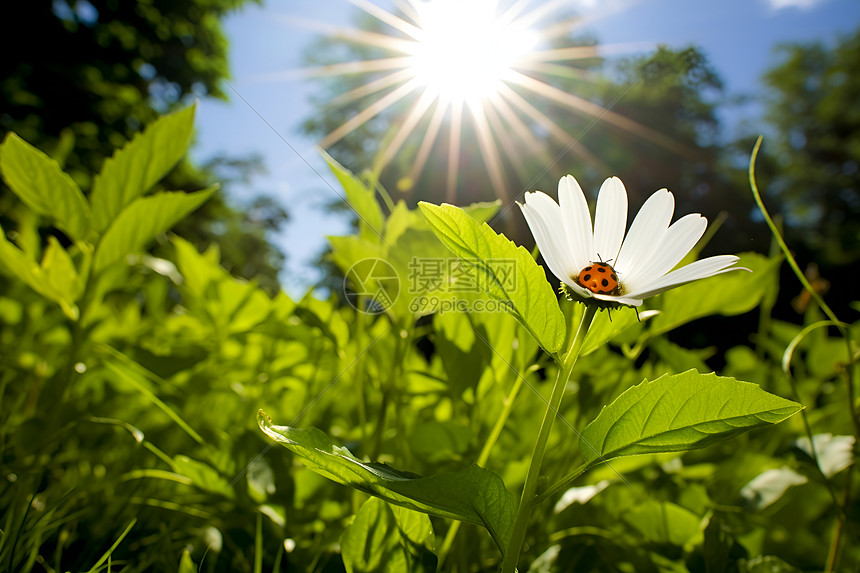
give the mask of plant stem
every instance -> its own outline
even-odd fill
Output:
[[[579,327],[568,351],[563,357],[550,399],[546,408],[530,463],[519,506],[511,539],[504,557],[502,573],[514,573],[524,540],[528,523],[535,500],[539,475],[552,425],[560,408],[566,386],[583,345],[588,330],[596,314],[597,307],[593,305],[586,305]]]
[[[516,398],[525,380],[525,372],[518,371],[511,390],[503,402],[503,408],[486,441],[475,463],[483,468],[486,464],[491,452],[503,429],[506,422],[509,417]],[[449,553],[460,526],[461,522],[454,521],[446,534],[438,555],[437,571],[440,571]]]
[[[800,268],[767,210],[764,205],[755,180],[755,161],[762,142],[761,135],[756,142],[751,156],[749,170],[749,179],[754,198],[758,207],[793,271],[805,289],[816,303],[839,330],[847,346],[847,361],[845,365],[846,396],[851,420],[853,424],[855,437],[860,437],[860,421],[857,414],[854,390],[853,372],[854,368],[854,356],[853,344],[850,331],[846,325],[840,321],[809,282]],[[827,558],[826,571],[830,572],[838,561],[840,544],[844,524],[849,506],[851,475],[854,469],[853,465],[848,468],[847,483],[842,507],[843,511],[838,514],[836,527]],[[814,448],[814,444],[811,440],[811,447]]]
[[[786,257],[787,261],[804,288],[820,308],[837,327],[846,342],[848,354],[845,371],[846,375],[846,390],[851,419],[854,426],[855,436],[860,437],[860,420],[857,415],[854,392],[853,371],[852,365],[853,359],[853,345],[849,329],[840,321],[809,282],[804,275],[763,203],[762,199],[755,180],[755,161],[762,142],[761,135],[755,145],[751,157],[749,171],[749,178],[752,191],[757,205],[772,233]]]

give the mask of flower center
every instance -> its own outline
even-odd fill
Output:
[[[612,266],[604,262],[595,262],[590,265],[582,269],[575,280],[579,285],[596,294],[609,295],[618,294],[620,291],[620,286],[617,275]]]

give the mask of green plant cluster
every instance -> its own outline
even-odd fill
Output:
[[[823,319],[814,304],[800,326],[771,319],[782,257],[742,253],[740,264],[753,272],[725,274],[675,289],[647,302],[647,308],[598,312],[559,298],[530,253],[484,225],[498,210],[497,203],[467,207],[394,204],[375,183],[329,162],[360,222],[354,235],[330,238],[333,261],[350,281],[345,297],[268,295],[255,284],[236,279],[221,267],[217,248],[201,251],[168,230],[213,193],[149,192],[184,153],[192,127],[193,108],[160,119],[107,160],[87,197],[53,160],[11,133],[0,147],[2,177],[24,204],[0,238],[0,547],[0,571],[494,571],[515,561],[521,571],[736,572],[850,570],[860,561],[860,548],[849,541],[858,526],[849,500],[859,494],[851,479],[855,431],[853,374],[857,326]],[[757,314],[761,325],[754,341],[738,340],[718,374],[706,364],[713,351],[686,347],[669,338],[670,332],[702,316]],[[520,498],[548,403],[554,424],[531,496]],[[443,261],[430,277],[421,261]],[[587,334],[576,331],[583,318],[594,319]]]

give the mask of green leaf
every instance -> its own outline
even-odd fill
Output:
[[[119,214],[100,240],[95,256],[94,271],[98,272],[108,265],[143,247],[159,234],[167,230],[206,201],[217,188],[217,185],[194,193],[174,192],[164,192],[137,199]]]
[[[16,277],[42,296],[59,304],[69,318],[76,321],[79,316],[79,310],[75,303],[80,295],[81,285],[76,269],[68,254],[54,237],[50,237],[40,266],[19,248],[7,240],[2,228],[0,228],[0,268],[5,269],[8,274]]]
[[[49,242],[44,253],[41,268],[44,278],[43,288],[48,292],[54,293],[52,297],[62,306],[64,313],[75,321],[79,317],[79,311],[75,303],[80,296],[83,287],[74,264],[66,250],[61,246],[55,237],[49,237]]]
[[[777,257],[769,259],[761,255],[753,253],[741,254],[737,266],[749,269],[753,272],[739,271],[727,273],[691,283],[666,292],[662,296],[661,313],[652,320],[650,325],[649,336],[667,332],[695,319],[714,314],[729,316],[745,313],[757,306],[776,281],[781,258]]]
[[[647,540],[658,543],[669,543],[678,546],[682,546],[701,532],[700,525],[701,519],[687,509],[672,503],[649,500],[624,513],[623,519],[641,533]]]
[[[345,530],[341,540],[341,551],[346,573],[383,572],[398,573],[402,571],[436,573],[436,559],[432,552],[433,540],[433,532],[430,520],[427,515],[395,506],[389,506],[386,502],[376,498],[370,498],[362,506],[351,525]]]
[[[346,195],[346,199],[358,217],[360,234],[362,238],[372,241],[380,241],[382,236],[384,224],[384,216],[375,196],[375,191],[367,186],[357,177],[325,153],[324,157],[343,188]]]
[[[620,456],[640,454],[681,451],[701,447],[715,440],[726,437],[760,426],[778,423],[801,410],[802,405],[763,391],[758,385],[712,374],[702,374],[691,370],[680,374],[663,376],[653,381],[646,381],[624,392],[603,410],[583,431],[580,438],[580,448],[587,462],[602,461]]]
[[[173,114],[164,116],[154,122],[105,162],[101,172],[95,177],[91,198],[95,228],[100,232],[109,227],[114,219],[135,199],[149,190],[172,169],[185,153],[190,142],[196,106],[192,106]]]
[[[176,473],[189,478],[194,485],[204,490],[229,498],[233,498],[235,494],[229,482],[217,472],[218,471],[207,464],[184,455],[178,455],[173,458],[172,463],[173,469]]]
[[[528,251],[515,245],[505,237],[497,233],[485,223],[480,225],[460,208],[445,204],[439,206],[421,202],[419,206],[437,237],[464,262],[466,269],[480,288],[496,300],[509,301],[514,305],[513,313],[545,350],[553,354],[560,350],[565,340],[566,325],[555,294],[542,269],[534,260]],[[509,263],[514,263],[513,273],[506,274],[510,269]]]
[[[260,411],[257,417],[260,428],[279,443],[301,457],[306,466],[323,476],[338,483],[350,486],[394,504],[432,515],[468,522],[486,527],[503,553],[511,536],[516,513],[516,501],[499,476],[490,471],[475,465],[459,471],[428,477],[400,471],[383,464],[362,462],[344,447],[338,446],[327,436],[316,428],[305,430],[283,426],[275,426],[264,412]]]
[[[179,564],[178,573],[197,573],[198,569],[197,566],[192,559],[188,549],[184,549]]]
[[[647,320],[655,315],[654,311],[635,312],[632,308],[622,308],[617,311],[600,312],[595,318],[587,333],[580,355],[584,356],[604,346],[609,342],[628,330],[638,327]],[[583,305],[576,304],[577,309]]]
[[[0,148],[0,168],[8,185],[29,208],[42,215],[52,218],[58,227],[75,240],[83,239],[89,230],[92,215],[86,199],[78,186],[69,175],[64,172],[56,161],[23,140],[15,134],[10,132]]]

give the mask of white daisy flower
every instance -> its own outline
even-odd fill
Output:
[[[697,243],[706,230],[707,220],[699,214],[686,215],[670,225],[674,209],[674,196],[666,189],[658,190],[644,203],[625,237],[628,205],[626,189],[620,179],[612,176],[603,183],[598,196],[593,229],[590,212],[583,192],[574,177],[567,175],[559,181],[559,204],[543,192],[525,193],[525,204],[519,204],[546,263],[552,272],[567,288],[568,293],[585,301],[593,299],[608,307],[620,305],[639,306],[645,299],[686,283],[735,270],[749,270],[738,267],[729,268],[739,260],[733,255],[714,256],[694,262],[678,269],[672,270]]]

